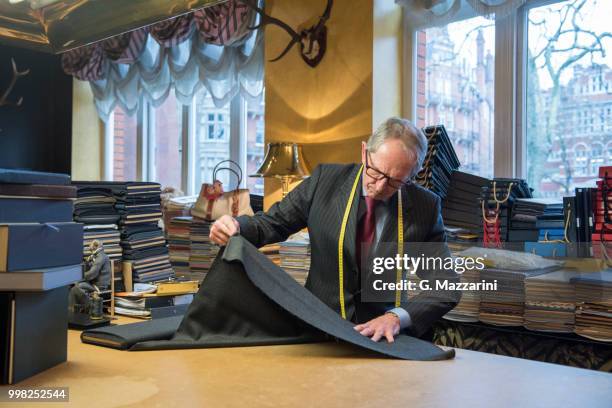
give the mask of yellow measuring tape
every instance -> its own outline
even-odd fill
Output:
[[[344,291],[343,245],[349,216],[351,208],[356,192],[360,176],[361,176],[364,167],[362,164],[353,183],[352,189],[345,209],[342,221],[338,243],[338,259],[339,281],[339,294],[341,314],[342,318],[346,320],[346,315]],[[401,188],[398,192],[398,254],[403,258],[403,244],[404,240],[403,231],[403,217],[401,193]],[[396,290],[395,307],[399,307],[401,299],[401,291]],[[396,281],[398,284],[401,280],[401,268],[398,268],[396,275]]]

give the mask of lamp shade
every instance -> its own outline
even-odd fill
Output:
[[[266,154],[262,164],[255,174],[251,175],[253,177],[264,177],[291,178],[300,179],[310,175],[310,169],[304,158],[302,151],[302,146],[295,143],[281,142],[268,144]]]

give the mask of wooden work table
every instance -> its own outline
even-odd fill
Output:
[[[121,351],[80,343],[80,332],[70,330],[68,342],[68,361],[20,383],[12,388],[37,387],[69,387],[70,406],[97,407],[141,406],[162,407],[170,406],[185,407],[336,407],[489,407],[493,406],[582,407],[612,407],[612,374],[459,349],[454,360],[435,362],[406,361],[383,358],[348,345],[331,343],[282,346],[133,352]],[[42,404],[19,403],[19,407]],[[4,394],[9,387],[0,387]]]

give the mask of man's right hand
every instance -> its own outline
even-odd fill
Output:
[[[224,215],[214,222],[211,228],[209,236],[210,240],[216,244],[221,246],[225,246],[229,240],[230,237],[239,233],[239,224],[236,219],[228,215]]]

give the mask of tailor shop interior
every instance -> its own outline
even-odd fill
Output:
[[[72,399],[80,390],[67,379],[79,376],[71,361],[85,355],[91,370],[125,358],[147,358],[148,353],[130,353],[135,349],[164,349],[156,355],[179,359],[193,347],[203,354],[231,346],[301,344],[305,355],[320,342],[344,350],[343,358],[400,365],[405,360],[431,360],[450,369],[465,355],[516,364],[528,371],[543,366],[572,380],[590,372],[611,383],[612,357],[612,34],[605,17],[612,15],[611,3],[600,0],[528,1],[451,0],[428,2],[402,0],[348,1],[170,1],[164,2],[1,0],[0,15],[0,311],[3,385],[69,385]],[[408,252],[414,241],[444,241],[452,261],[484,259],[480,267],[439,275],[399,268],[397,300],[367,302],[361,291],[371,282],[373,257],[382,242],[394,254]],[[454,286],[442,298],[419,283],[444,275]],[[339,355],[322,353],[321,364],[334,364]],[[228,348],[228,356],[248,348]]]

